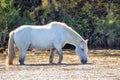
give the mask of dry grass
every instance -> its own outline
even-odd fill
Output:
[[[10,66],[6,66],[4,65],[5,57],[4,55],[0,54],[0,80],[120,80],[120,50],[90,50],[89,53],[88,57],[89,59],[88,64],[81,64],[78,57],[75,53],[74,51],[63,51],[63,64],[61,65],[55,65],[57,64],[51,65],[48,63],[49,57],[48,51],[44,51],[36,52],[34,53],[36,54],[30,53],[27,54],[25,63],[28,65],[24,66],[20,66],[17,59],[18,59],[18,55],[17,55],[15,60],[14,61],[14,65]],[[56,54],[55,57],[54,62],[57,62],[58,58],[58,57]]]

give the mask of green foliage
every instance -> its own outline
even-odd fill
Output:
[[[18,16],[19,16],[18,10],[15,9],[12,3],[12,1],[6,0],[2,0],[0,3],[0,16],[2,17],[0,22],[0,26],[1,30],[7,28],[8,28],[8,26],[15,24],[16,24],[17,19],[16,21],[17,17]]]
[[[11,0],[1,0],[0,5],[0,15],[1,19],[0,22],[0,29],[1,31],[5,29],[5,30],[9,30],[10,28],[10,31],[19,26],[20,25],[25,24],[29,24],[30,23],[30,19],[28,15],[28,13],[27,15],[25,11],[24,13],[25,14],[21,17],[19,13],[20,9],[19,7],[18,9],[14,7],[16,6],[13,5],[13,0],[9,1]]]
[[[119,42],[120,38],[120,17],[119,13],[120,5],[119,6],[120,1],[118,0],[97,0],[73,0],[26,0],[1,0],[0,3],[0,30],[8,29],[10,31],[21,25],[26,24],[32,24],[39,25],[46,24],[52,21],[59,21],[64,22],[74,29],[82,36],[86,39],[87,38],[89,38],[89,44],[95,47],[95,46],[99,46],[97,45],[104,47],[116,45],[117,45],[119,48],[120,44],[116,44]]]

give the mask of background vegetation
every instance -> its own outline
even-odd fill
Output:
[[[89,38],[89,48],[119,48],[120,50],[120,4],[120,0],[1,0],[0,3],[0,40],[0,44],[5,46],[7,45],[2,43],[7,43],[7,36],[10,31],[13,30],[21,25],[25,24],[40,25],[46,24],[52,21],[59,21],[64,22],[75,30],[85,39]]]

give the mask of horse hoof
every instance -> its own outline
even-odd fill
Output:
[[[50,60],[49,63],[52,64],[53,62],[54,61]]]
[[[24,63],[20,63],[20,65],[26,65]]]
[[[86,64],[87,62],[87,60],[81,60],[82,65],[83,64]]]
[[[60,65],[63,63],[59,62],[56,64]]]
[[[49,62],[49,64],[54,64],[51,62]]]

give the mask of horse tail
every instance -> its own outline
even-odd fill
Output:
[[[6,61],[6,65],[12,65],[13,64],[13,60],[15,56],[14,47],[14,42],[13,35],[14,37],[14,32],[12,32],[14,31],[10,32],[9,36],[8,47],[8,53]]]

